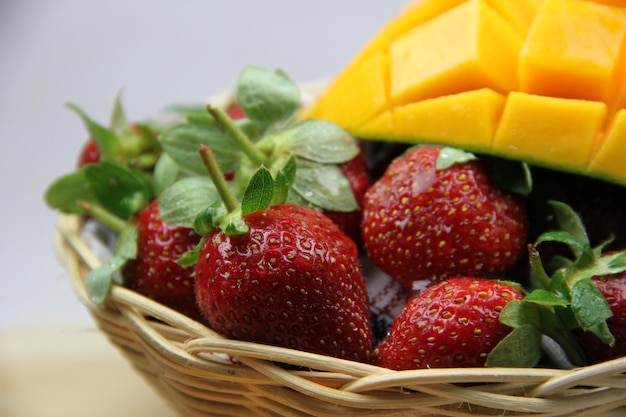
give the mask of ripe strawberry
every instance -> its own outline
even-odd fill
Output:
[[[359,361],[368,361],[371,349],[371,331],[369,325],[369,308],[365,284],[361,274],[356,245],[326,217],[313,209],[294,205],[280,205],[244,216],[250,232],[237,236],[227,236],[219,229],[208,235],[196,267],[196,291],[198,304],[210,325],[222,335],[234,339],[281,346]]]
[[[615,338],[615,344],[612,346],[600,340],[595,334],[577,329],[574,333],[576,340],[580,343],[587,355],[589,360],[594,363],[602,362],[620,357],[626,356],[626,271],[614,274],[594,277],[593,281],[607,301],[613,314],[614,315],[606,320],[609,329]]]
[[[223,335],[230,338],[297,349],[357,361],[368,361],[371,353],[372,339],[369,317],[369,301],[355,243],[348,237],[327,217],[314,209],[284,202],[295,175],[294,157],[272,177],[268,169],[262,165],[251,178],[240,204],[229,189],[210,147],[202,147],[201,155],[227,212],[213,206],[194,220],[195,228],[206,236],[198,254],[195,272],[195,286],[197,303],[210,326]]]
[[[350,237],[357,242],[361,241],[361,234],[360,229],[362,218],[362,204],[365,193],[371,184],[367,170],[367,165],[364,156],[360,153],[356,157],[349,161],[339,165],[339,167],[348,180],[356,201],[359,206],[359,209],[347,212],[326,210],[321,211],[336,224]]]
[[[85,143],[79,155],[78,167],[81,167],[87,164],[99,162],[101,157],[99,148],[93,139],[88,139]]]
[[[192,229],[169,225],[162,221],[159,217],[159,201],[156,200],[140,211],[135,221],[138,234],[136,258],[128,260],[122,270],[123,281],[125,286],[169,307],[174,309],[195,319],[201,318],[195,299],[193,267],[183,267],[176,263],[179,258],[197,245],[201,237]]]
[[[478,160],[455,163],[443,169],[435,168],[442,148],[434,146],[413,147],[391,163],[386,172],[367,192],[364,199],[362,232],[365,246],[372,261],[382,269],[410,289],[415,281],[427,280],[437,281],[454,276],[469,276],[494,277],[504,273],[513,265],[524,248],[527,232],[527,217],[525,208],[521,199],[494,186],[485,169]]]
[[[521,292],[505,283],[479,278],[460,277],[450,279],[433,285],[411,298],[401,313],[394,321],[388,335],[373,352],[373,364],[396,370],[459,367],[477,367],[484,366],[488,354],[512,329],[498,322],[500,312],[509,301],[522,298]]]

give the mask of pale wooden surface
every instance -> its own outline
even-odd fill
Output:
[[[132,368],[118,352],[92,325],[16,329],[0,331],[0,417],[7,417],[160,417],[176,417],[175,413],[168,406]]]

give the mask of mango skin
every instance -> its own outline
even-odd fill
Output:
[[[411,144],[432,143],[447,145],[601,179],[626,186],[626,169],[623,165],[626,155],[626,3],[621,0],[426,0],[409,2],[398,17],[389,22],[326,89],[303,116],[334,121],[362,139],[398,141]]]

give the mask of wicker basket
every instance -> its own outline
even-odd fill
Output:
[[[59,220],[56,245],[59,256],[69,273],[78,298],[89,310],[99,328],[156,390],[183,416],[448,416],[452,417],[475,416],[626,416],[626,358],[574,370],[486,368],[468,369],[439,369],[395,372],[377,367],[288,349],[225,339],[203,325],[125,288],[115,286],[105,307],[96,306],[86,295],[84,279],[87,272],[101,263],[81,235],[83,221],[79,216],[62,215]]]

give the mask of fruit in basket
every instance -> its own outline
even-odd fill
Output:
[[[622,2],[563,0],[518,0],[509,2],[488,0],[426,0],[404,10],[402,14],[389,22],[331,83],[307,112],[306,116],[334,121],[359,138],[415,143],[437,143],[476,152],[524,161],[532,164],[598,178],[626,185],[626,175],[622,163],[626,155],[623,138],[626,126],[623,67],[625,62],[626,8]]]
[[[479,278],[463,277],[456,277],[432,285],[410,299],[405,307],[393,323],[386,338],[380,343],[373,353],[373,364],[396,370],[460,367],[484,367],[489,352],[513,329],[499,322],[500,312],[509,301],[522,299],[522,294],[518,289],[501,282]]]
[[[137,252],[135,257],[127,260],[121,271],[124,286],[201,322],[202,317],[196,304],[194,286],[194,268],[181,266],[177,263],[178,259],[196,246],[200,242],[200,237],[193,229],[169,225],[159,217],[159,200],[154,200],[150,205],[141,210],[134,220],[134,224],[137,229]]]
[[[288,188],[293,179],[295,161],[290,158],[286,169],[279,171],[275,180],[266,168],[261,167],[252,178],[240,205],[230,193],[225,182],[215,163],[209,148],[204,148],[202,152],[208,168],[226,207],[227,214],[219,215],[216,209],[210,209],[208,219],[201,214],[197,224],[206,225],[207,230],[199,249],[196,267],[196,294],[199,307],[212,328],[228,338],[281,346],[357,361],[368,361],[372,347],[368,297],[355,243],[328,218],[316,210],[283,202],[286,193],[279,188]]]
[[[437,146],[419,146],[410,149],[391,163],[384,175],[369,188],[365,195],[362,231],[365,247],[372,262],[410,289],[416,281],[436,281],[455,276],[497,277],[503,274],[514,265],[525,247],[528,228],[526,210],[522,199],[497,187],[492,181],[485,167],[471,154]]]

